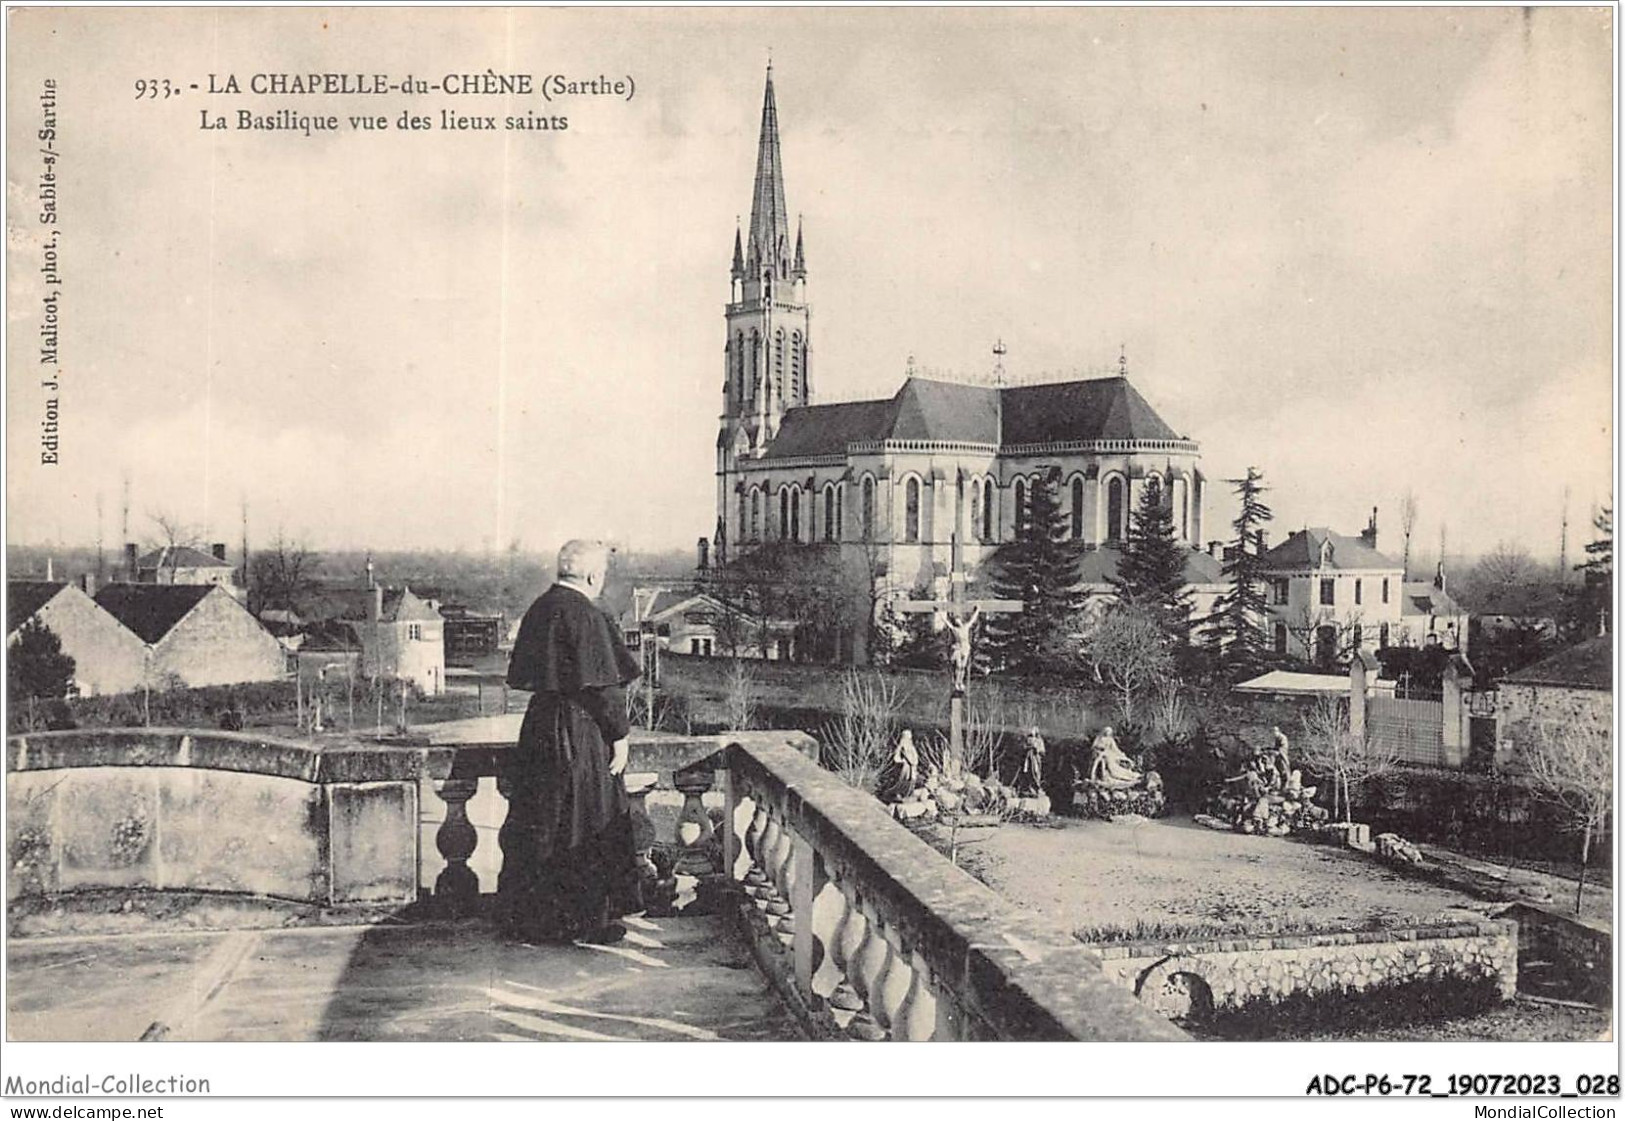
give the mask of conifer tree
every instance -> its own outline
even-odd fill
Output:
[[[991,615],[985,620],[981,659],[984,668],[1030,674],[1051,670],[1070,661],[1062,652],[1074,618],[1083,605],[1084,596],[1078,585],[1082,543],[1069,540],[1059,504],[1060,469],[1052,468],[1030,488],[1026,511],[1018,511],[1015,540],[1002,546],[993,557],[992,589],[995,597],[1022,601],[1021,613]]]
[[[1250,465],[1244,478],[1228,479],[1240,500],[1240,509],[1232,525],[1236,534],[1223,567],[1223,574],[1230,579],[1231,590],[1219,597],[1209,621],[1208,638],[1234,672],[1245,672],[1259,666],[1265,649],[1263,622],[1266,612],[1262,552],[1260,538],[1263,527],[1274,515],[1261,498],[1267,489],[1262,474]]]
[[[1116,574],[1109,579],[1120,603],[1144,609],[1154,617],[1166,635],[1183,642],[1188,635],[1190,604],[1185,575],[1186,548],[1178,541],[1173,520],[1173,512],[1158,478],[1153,476],[1146,485],[1133,515]]]
[[[24,623],[11,645],[7,662],[8,688],[14,697],[34,699],[60,699],[66,697],[72,685],[76,668],[75,660],[63,652],[60,639],[51,629],[36,617]]]

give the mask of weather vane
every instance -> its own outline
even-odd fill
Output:
[[[1008,353],[1008,349],[1002,341],[1002,336],[996,340],[992,350],[995,359],[995,364],[993,372],[994,384],[998,386],[1004,385],[1005,379],[1005,372],[1003,362],[1004,356]]]

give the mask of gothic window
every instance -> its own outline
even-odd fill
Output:
[[[1169,490],[1179,535],[1181,539],[1190,539],[1189,513],[1189,486],[1185,479],[1176,477],[1170,481]]]
[[[790,523],[789,519],[790,507],[790,493],[788,487],[779,491],[780,502],[779,523],[779,536],[782,541],[787,538]]]
[[[983,485],[983,495],[981,537],[984,542],[990,542],[994,540],[993,521],[994,497],[994,486],[992,480],[988,478]]]
[[[799,405],[807,402],[806,393],[803,344],[800,332],[792,334],[790,359],[791,367],[791,391],[794,403]]]
[[[1080,540],[1084,537],[1083,524],[1084,486],[1082,478],[1073,478],[1071,485],[1071,536],[1073,540]]]
[[[775,334],[773,365],[774,391],[775,398],[780,401],[784,400],[785,387],[784,383],[785,365],[785,337],[783,329],[779,329]]]
[[[759,333],[753,328],[750,337],[750,392],[753,400],[756,396],[758,391],[762,386],[761,341]]]
[[[803,501],[803,494],[799,487],[792,487],[789,493],[790,506],[789,539],[797,543],[801,542],[801,520]]]
[[[836,524],[834,536],[837,541],[844,539],[844,483],[836,485],[835,495],[836,499]]]
[[[736,386],[736,401],[742,404],[746,400],[747,388],[745,373],[744,337],[742,332],[736,332],[732,354]]]
[[[837,538],[838,515],[837,510],[837,491],[834,484],[827,484],[824,491],[824,542],[834,542]]]
[[[1126,503],[1125,482],[1120,476],[1115,476],[1110,479],[1107,489],[1107,533],[1108,541],[1116,543],[1121,542],[1125,534]]]
[[[861,508],[861,531],[863,540],[868,541],[873,539],[875,507],[875,483],[873,478],[865,477],[862,483]]]
[[[761,541],[761,493],[760,489],[752,488],[750,495],[750,521],[749,530],[751,541]]]
[[[977,540],[981,539],[983,489],[980,481],[973,481],[971,487],[970,530],[973,537]]]
[[[748,520],[747,497],[742,491],[738,496],[738,514],[735,528],[735,532],[742,540],[745,536]]]
[[[917,543],[920,539],[920,481],[916,478],[910,478],[906,484],[905,513],[905,541],[909,543]]]
[[[1027,485],[1025,480],[1017,478],[1014,485],[1014,523],[1015,535],[1018,539],[1025,536],[1028,512],[1027,507]]]

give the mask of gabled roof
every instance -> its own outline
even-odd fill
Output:
[[[34,581],[15,580],[7,582],[6,621],[7,635],[13,634],[68,585],[64,582]]]
[[[1445,591],[1428,581],[1405,582],[1402,609],[1403,614],[1453,616],[1466,614],[1459,604]]]
[[[95,597],[96,602],[149,645],[160,641],[208,595],[215,594],[230,598],[229,594],[214,585],[186,585],[115,583],[102,588]]]
[[[1517,684],[1565,686],[1607,690],[1612,689],[1612,637],[1604,636],[1587,640],[1565,649],[1502,679],[1506,683]]]
[[[1312,527],[1295,531],[1285,540],[1264,553],[1265,568],[1274,569],[1298,569],[1319,567],[1322,545],[1329,543],[1331,547],[1327,560],[1329,568],[1342,571],[1379,570],[1400,569],[1400,565],[1367,544],[1360,537],[1350,537],[1322,527]]]
[[[340,619],[348,621],[369,621],[374,589],[361,587],[325,589],[321,594],[319,606],[309,614],[312,619]],[[438,614],[427,607],[426,601],[406,586],[396,588],[385,587],[383,591],[380,622],[396,622],[439,618]]]
[[[1127,380],[1117,377],[1014,387],[981,386],[910,377],[892,399],[809,406],[788,410],[768,451],[769,459],[843,454],[850,443],[886,440],[912,440],[972,443],[1003,447],[1032,444],[1120,439],[1181,440]]]
[[[138,558],[136,564],[137,570],[171,568],[234,568],[235,566],[208,553],[189,546],[159,547]]]

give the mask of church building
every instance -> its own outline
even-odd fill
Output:
[[[816,369],[807,298],[808,271],[802,229],[789,227],[772,70],[768,67],[748,235],[736,230],[723,355],[722,411],[716,458],[716,524],[710,551],[721,565],[769,541],[838,547],[848,563],[862,563],[896,592],[943,592],[956,544],[970,577],[1001,544],[1013,540],[1036,482],[1058,470],[1060,511],[1072,538],[1106,549],[1124,540],[1135,505],[1151,479],[1160,479],[1179,536],[1192,546],[1193,564],[1202,561],[1204,479],[1197,465],[1200,445],[1166,423],[1133,385],[1123,364],[1115,376],[1020,386],[966,384],[909,376],[889,399],[816,403]]]

